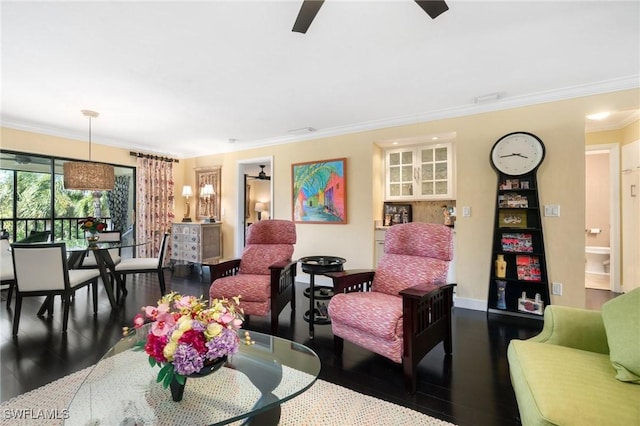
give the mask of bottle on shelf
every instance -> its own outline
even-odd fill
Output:
[[[505,278],[506,276],[506,269],[507,263],[504,259],[504,255],[502,254],[498,254],[495,263],[495,273],[496,277],[501,278]]]

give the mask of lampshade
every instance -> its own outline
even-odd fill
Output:
[[[212,184],[205,184],[200,193],[201,196],[210,196],[214,194],[215,192]]]
[[[256,212],[260,212],[264,211],[265,207],[264,203],[258,202],[255,205],[255,210]]]
[[[91,119],[99,116],[98,112],[87,110],[81,110],[82,114],[89,118],[89,162],[82,161],[68,162],[63,164],[64,185],[65,189],[72,190],[89,190],[96,191],[113,190],[115,183],[115,175],[113,166],[107,164],[91,162]]]
[[[191,186],[189,185],[184,185],[182,191],[182,196],[188,197],[193,196],[193,192]]]
[[[115,183],[114,167],[107,164],[88,162],[67,162],[63,164],[64,184],[65,189],[74,190],[89,190],[96,191],[113,190]]]

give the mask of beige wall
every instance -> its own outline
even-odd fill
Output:
[[[0,127],[0,149],[48,155],[71,159],[89,160],[89,152],[88,141],[64,138],[2,127]],[[93,140],[91,146],[91,160],[106,162],[113,164],[134,167],[136,166],[136,157],[130,155],[130,150],[101,144]],[[181,194],[182,188],[185,183],[184,178],[186,174],[184,170],[184,162],[173,163],[173,174],[176,194]],[[179,220],[183,217],[185,208],[184,199],[179,195],[175,200],[175,217]],[[194,208],[192,202],[192,218],[194,214]]]
[[[610,198],[611,194],[610,171],[609,163],[610,159],[608,153],[593,153],[585,156],[585,182],[586,186],[585,191],[586,196],[585,203],[585,220],[586,230],[599,229],[601,233],[595,233],[590,231],[585,233],[585,246],[610,247]]]
[[[609,109],[623,110],[639,108],[640,90],[629,90],[619,92],[443,120],[396,127],[224,154],[181,160],[176,172],[182,171],[182,176],[176,176],[176,188],[181,188],[182,184],[194,184],[196,168],[222,165],[223,242],[225,257],[234,252],[234,237],[238,200],[237,176],[238,160],[273,156],[272,176],[274,188],[273,217],[291,219],[291,163],[347,157],[348,225],[299,224],[295,257],[322,254],[329,254],[346,257],[346,268],[367,268],[373,265],[373,220],[380,217],[383,190],[382,152],[374,143],[392,138],[414,137],[433,133],[456,132],[456,157],[457,207],[470,206],[472,211],[471,218],[458,217],[456,225],[457,304],[482,309],[486,302],[491,264],[491,246],[497,178],[489,163],[489,151],[498,138],[513,131],[529,131],[540,137],[545,143],[547,154],[538,174],[541,204],[560,204],[561,217],[543,219],[549,281],[564,283],[564,296],[552,296],[552,304],[584,307],[584,209],[585,203],[584,116],[606,104]],[[42,153],[34,146],[20,150],[13,141],[3,141],[2,148]],[[181,203],[176,208],[176,217],[182,217]]]

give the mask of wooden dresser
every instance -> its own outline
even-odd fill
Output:
[[[222,254],[221,223],[213,223],[182,222],[172,224],[172,232],[171,239],[172,243],[171,260],[176,264],[201,264],[207,261],[220,258]]]

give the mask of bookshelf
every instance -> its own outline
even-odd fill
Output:
[[[491,267],[488,302],[488,311],[492,313],[542,319],[543,308],[550,303],[549,287],[547,276],[542,225],[535,172],[515,178],[499,173]],[[505,262],[504,274],[500,274],[496,264],[499,258]]]
[[[543,320],[544,307],[550,303],[549,283],[547,276],[546,259],[536,174],[537,168],[544,157],[544,146],[538,138],[528,133],[520,132],[508,135],[497,141],[492,150],[492,164],[498,176],[497,193],[495,207],[495,217],[488,296],[488,313]],[[537,152],[528,143],[539,146],[538,157],[530,164],[524,165],[522,170],[517,172],[509,168],[515,163],[506,163],[512,155],[523,157],[526,148],[530,148],[527,160],[532,159]],[[517,146],[500,147],[506,137],[511,143],[514,137],[525,137],[520,141],[525,147]]]

